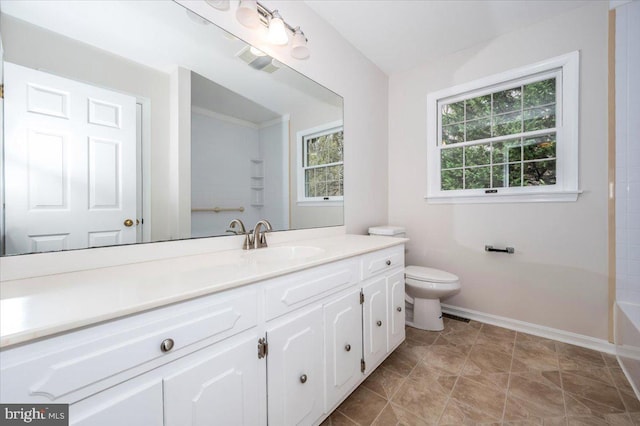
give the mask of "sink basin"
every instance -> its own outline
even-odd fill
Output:
[[[249,261],[264,262],[268,262],[289,261],[306,259],[323,253],[325,249],[309,246],[283,246],[279,247],[270,247],[251,250],[244,255]]]

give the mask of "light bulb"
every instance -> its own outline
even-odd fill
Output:
[[[291,56],[296,59],[305,59],[311,55],[307,46],[307,40],[303,32],[297,27],[293,36],[291,52]]]
[[[269,21],[268,39],[272,44],[281,45],[286,45],[288,42],[288,38],[285,26],[283,21],[280,15],[277,10],[274,11],[270,20]]]
[[[240,0],[240,3],[236,12],[236,17],[239,22],[244,26],[250,28],[255,28],[260,25],[260,21],[257,9],[257,2],[254,0]]]

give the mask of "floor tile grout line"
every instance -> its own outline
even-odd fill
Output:
[[[403,379],[403,380],[393,393],[388,400],[388,404],[391,404],[393,398],[402,387],[409,379],[410,376],[417,367],[421,362],[425,356],[420,356],[418,360],[411,370]],[[406,409],[406,408],[401,406],[403,410],[425,421],[427,421],[426,419],[414,412]],[[428,345],[430,347],[434,345],[435,341],[442,335],[441,330],[435,340]],[[376,421],[380,414],[383,412],[381,411],[376,418]]]
[[[450,401],[451,401],[453,392],[461,376],[463,371],[466,366],[474,346],[482,329],[485,326],[482,322],[480,327],[477,331],[474,339],[472,343],[470,344],[470,348],[465,358],[465,360],[457,374],[456,379],[451,389],[443,406],[442,412],[440,414],[435,424],[438,425],[441,423],[442,417]]]
[[[409,377],[414,370],[422,360],[424,356],[419,356],[417,362],[412,368],[410,372],[405,376],[393,392],[388,398],[372,390],[365,386],[369,390],[374,393],[384,398],[387,402],[381,411],[377,415],[371,424],[375,423],[384,411],[386,407],[391,405],[393,398],[402,387],[409,379]],[[382,368],[391,372],[391,373],[401,375],[397,373],[392,370],[387,368],[381,364],[375,369]],[[427,421],[420,416],[416,414],[402,407],[402,409],[415,416],[421,419]],[[440,336],[442,332],[438,332],[438,337],[432,342],[427,346],[431,347]],[[406,335],[404,340],[411,340],[412,342],[421,343],[416,341],[412,339],[406,339]]]
[[[508,375],[507,385],[505,391],[505,396],[502,415],[500,421],[501,424],[505,422],[504,417],[505,417],[508,398],[511,381],[511,374],[513,366],[515,355],[516,344],[517,340],[518,332],[516,331],[513,342],[513,346],[511,356],[511,360]]]

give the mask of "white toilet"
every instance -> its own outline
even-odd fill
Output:
[[[405,267],[405,279],[406,321],[407,325],[420,329],[434,331],[439,331],[444,329],[440,302],[440,298],[454,294],[461,289],[459,278],[455,275],[447,272],[432,268],[411,265]],[[406,230],[402,227],[390,226],[369,227],[369,235],[380,235],[398,237],[406,237]]]

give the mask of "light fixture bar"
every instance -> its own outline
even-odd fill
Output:
[[[276,10],[272,11],[265,6],[259,2],[255,2],[257,3],[257,9],[260,21],[265,27],[268,27],[270,19],[274,17],[274,11]],[[297,30],[289,24],[280,16],[283,22],[286,29],[294,35]],[[305,40],[308,41],[308,40],[305,35]]]

